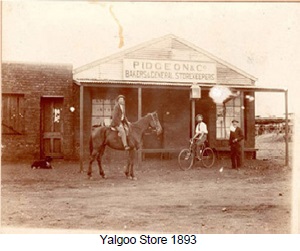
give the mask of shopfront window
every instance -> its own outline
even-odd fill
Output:
[[[236,120],[240,121],[241,110],[241,106],[240,97],[230,99],[222,104],[218,104],[216,108],[216,117],[217,115],[216,124],[216,135],[217,139],[229,139],[230,130],[231,122],[234,119],[238,119]]]
[[[108,126],[111,124],[111,120],[113,108],[115,104],[115,102],[114,100],[104,99],[92,99],[92,126]]]

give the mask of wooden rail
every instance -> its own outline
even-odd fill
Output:
[[[179,152],[183,149],[167,148],[160,148],[156,149],[143,149],[141,150],[142,154],[142,160],[145,160],[145,154],[150,153],[157,153],[161,154],[161,161],[166,155],[167,159],[170,159],[170,154],[174,153],[179,154]],[[218,158],[218,154],[222,152],[230,152],[230,147],[210,147],[213,149],[217,156]],[[260,149],[256,148],[244,148],[244,152],[253,152],[253,157],[255,160],[256,156],[256,152]]]
[[[223,152],[230,152],[230,148],[229,146],[227,147],[218,147],[212,148],[217,154],[218,156],[218,153]],[[256,154],[259,149],[257,148],[244,148],[244,152],[252,152],[253,154],[253,159],[256,159]]]
[[[182,150],[180,149],[168,148],[161,149],[163,148],[158,148],[160,149],[143,149],[141,150],[142,154],[142,159],[145,160],[145,154],[148,153],[160,153],[161,155],[161,159],[163,159],[165,154],[167,154],[169,160],[170,156],[171,153],[176,153],[180,154],[178,153]]]

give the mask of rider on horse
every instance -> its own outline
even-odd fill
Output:
[[[116,104],[112,113],[112,118],[111,127],[116,128],[120,134],[125,150],[129,150],[130,148],[127,143],[127,139],[125,129],[125,127],[129,128],[129,123],[130,123],[127,119],[125,109],[125,96],[121,95],[119,95],[116,100]]]

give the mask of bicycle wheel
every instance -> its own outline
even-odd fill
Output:
[[[193,165],[194,161],[194,154],[188,149],[184,149],[179,153],[178,157],[178,161],[180,168],[181,169],[185,171],[185,170],[189,170]]]
[[[202,151],[201,155],[201,159],[203,166],[207,167],[208,168],[212,167],[215,161],[215,155],[212,149],[208,147],[207,147]]]

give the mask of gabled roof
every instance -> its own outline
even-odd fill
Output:
[[[253,76],[240,69],[229,63],[200,48],[197,46],[187,41],[172,34],[170,34],[165,36],[153,39],[149,41],[142,43],[138,45],[113,54],[107,57],[105,57],[90,63],[74,69],[73,73],[76,74],[89,69],[96,66],[114,59],[122,57],[127,54],[138,50],[149,46],[153,44],[158,43],[165,40],[172,39],[176,40],[181,43],[200,53],[225,66],[233,70],[247,78],[251,79],[251,80],[255,81],[258,79]]]

